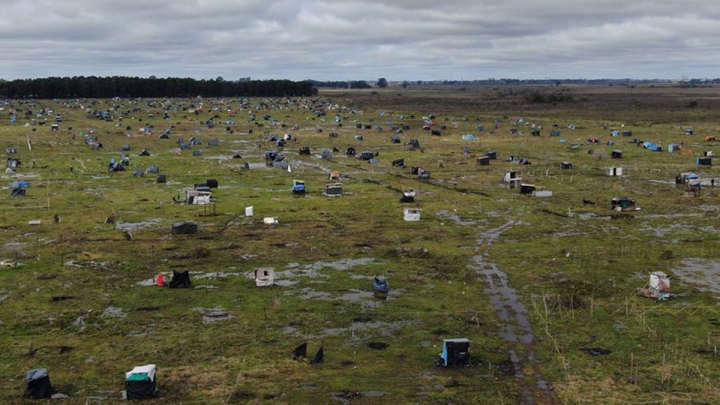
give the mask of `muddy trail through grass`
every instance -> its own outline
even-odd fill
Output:
[[[511,220],[503,225],[486,231],[480,234],[477,244],[477,254],[472,259],[471,267],[478,276],[478,281],[487,283],[486,291],[503,324],[500,332],[508,347],[509,357],[514,370],[514,376],[518,379],[520,390],[520,405],[546,405],[559,403],[550,385],[545,381],[540,372],[540,365],[535,356],[533,333],[526,308],[513,288],[509,286],[507,274],[501,270],[497,264],[487,261],[492,243],[504,232],[521,223]]]

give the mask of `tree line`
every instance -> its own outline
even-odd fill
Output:
[[[255,97],[311,96],[317,92],[311,81],[269,80],[251,80],[247,77],[237,81],[228,81],[220,77],[208,80],[198,80],[190,78],[156,78],[152,76],[148,78],[115,76],[111,77],[77,76],[75,77],[56,77],[10,80],[12,81],[0,80],[0,97],[9,98],[32,98],[43,99],[66,98],[106,98],[121,97],[128,98],[143,97],[147,98],[170,97],[232,97],[236,96]]]

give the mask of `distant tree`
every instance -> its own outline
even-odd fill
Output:
[[[371,88],[371,86],[366,82],[368,81],[351,81],[350,84],[350,88],[353,89],[364,89]]]
[[[403,81],[402,86],[403,88],[407,88],[408,87],[410,83],[407,81]]]
[[[386,78],[379,78],[377,82],[377,87],[381,88],[385,88],[388,86],[388,82],[387,82]]]

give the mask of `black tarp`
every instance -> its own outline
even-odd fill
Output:
[[[138,399],[148,399],[157,397],[158,390],[155,381],[146,380],[144,381],[126,381],[126,386],[127,400]]]
[[[172,224],[172,234],[193,234],[197,233],[198,229],[197,224],[190,222],[180,222]]]
[[[171,280],[169,284],[169,288],[189,288],[191,285],[191,281],[189,275],[189,271],[186,270],[181,272],[173,271],[173,275]]]
[[[323,362],[324,360],[324,348],[325,347],[321,346],[315,355],[311,362],[311,364],[318,364]]]
[[[45,368],[31,369],[27,372],[25,380],[25,391],[24,398],[38,399],[51,398],[52,394],[52,389],[48,372]]]
[[[305,342],[296,347],[293,351],[293,355],[295,360],[296,360],[301,357],[305,357],[307,352],[307,342]]]

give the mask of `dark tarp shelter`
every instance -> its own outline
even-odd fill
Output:
[[[134,367],[131,371],[126,373],[125,388],[128,400],[137,399],[149,399],[158,397],[159,392],[156,381],[156,367],[153,363],[147,365]]]
[[[193,234],[197,233],[198,229],[197,224],[190,222],[177,222],[172,225],[172,234]]]
[[[190,271],[186,270],[181,272],[173,271],[173,275],[171,280],[169,284],[169,288],[189,288],[191,285],[191,281],[189,276],[189,272]]]
[[[307,342],[305,342],[297,346],[293,351],[293,356],[295,360],[296,360],[302,357],[305,357],[307,353]]]
[[[374,291],[382,293],[387,293],[389,290],[389,288],[387,280],[376,277],[374,279],[373,285]]]
[[[314,357],[311,362],[313,365],[321,363],[324,361],[324,348],[325,347],[321,346],[316,353]]]
[[[446,367],[459,366],[470,364],[469,349],[469,340],[465,338],[459,338],[455,339],[443,339],[443,350],[441,356],[443,363],[442,365]]]
[[[27,372],[25,380],[25,389],[24,398],[41,399],[51,398],[52,394],[52,388],[47,368],[39,368],[30,370]]]

